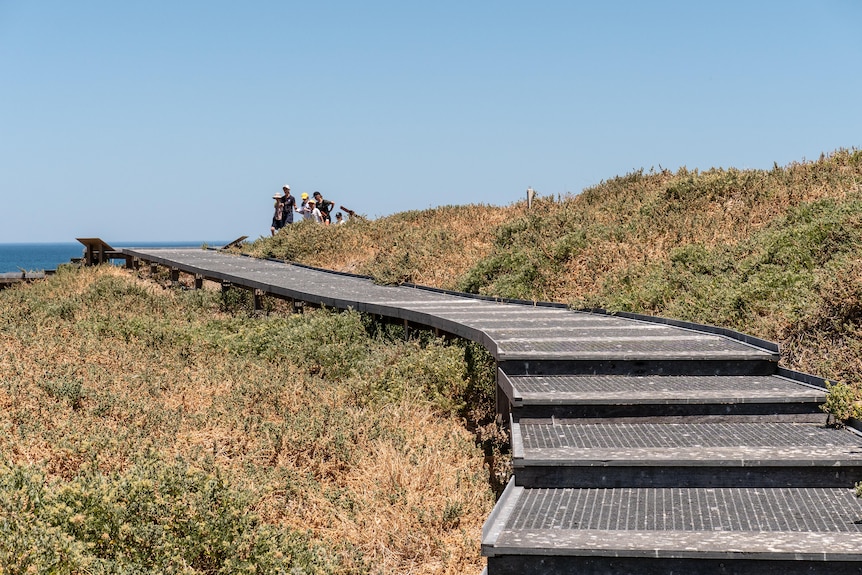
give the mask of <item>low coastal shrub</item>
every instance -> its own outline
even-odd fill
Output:
[[[337,565],[322,548],[314,546],[305,533],[274,528],[260,521],[254,513],[248,494],[232,488],[220,474],[193,469],[181,460],[167,462],[147,459],[123,472],[107,475],[92,471],[80,474],[69,481],[50,480],[33,467],[0,465],[0,565],[8,573],[271,573],[298,570],[305,573],[335,573]]]
[[[196,291],[170,287],[171,283],[113,267],[66,271],[46,281],[2,290],[0,297],[0,456],[2,462],[0,571],[144,573],[290,572],[351,574],[384,572],[457,573],[481,570],[478,536],[494,501],[484,441],[465,418],[488,413],[494,407],[468,409],[468,397],[490,397],[476,391],[494,370],[474,360],[462,344],[445,342],[424,331],[407,341],[397,330],[369,328],[376,322],[358,313],[308,309],[305,314],[287,315],[276,301],[269,315],[254,314],[243,302],[225,308],[220,285]]]
[[[384,284],[406,281],[500,297],[565,302],[576,308],[594,308],[652,314],[727,327],[779,342],[784,366],[861,386],[862,356],[857,309],[862,298],[859,234],[862,191],[862,150],[840,149],[816,159],[756,171],[730,168],[692,169],[639,169],[604,181],[576,195],[555,196],[540,194],[529,211],[524,200],[502,208],[463,206],[396,214],[332,233],[320,227],[296,227],[248,246],[250,252],[271,248],[280,256],[279,241],[307,247],[283,256],[308,264],[371,275]],[[309,250],[318,236],[306,236],[308,228],[326,240],[327,250]]]

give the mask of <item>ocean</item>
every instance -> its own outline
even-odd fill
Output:
[[[18,243],[0,244],[0,273],[27,271],[29,272],[49,270],[55,270],[59,265],[69,263],[72,258],[83,257],[83,245],[77,242],[69,243]],[[132,247],[200,247],[205,243],[211,246],[219,246],[224,245],[228,242],[146,242],[114,243],[110,244],[115,248]]]

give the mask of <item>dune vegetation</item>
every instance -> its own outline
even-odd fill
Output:
[[[321,309],[292,315],[285,302],[267,298],[264,313],[254,313],[246,291],[177,287],[166,276],[106,266],[80,269],[67,267],[46,281],[0,290],[0,573],[480,573],[479,531],[506,476],[505,439],[493,419],[494,375],[491,357],[475,344],[421,333],[406,341],[402,329],[356,313]],[[845,416],[858,415],[862,367],[862,151],[840,150],[815,160],[766,170],[640,170],[605,181],[574,196],[539,196],[534,204],[446,206],[370,220],[359,216],[336,228],[302,222],[242,246],[236,251],[370,276],[384,284],[412,283],[510,298],[564,302],[575,308],[646,313],[732,328],[781,343],[783,365],[840,382]]]
[[[862,345],[858,331],[862,307],[862,150],[838,150],[817,160],[764,170],[713,169],[707,170],[641,170],[610,179],[571,197],[538,196],[529,212],[524,201],[503,208],[480,205],[454,206],[403,213],[372,221],[352,221],[336,229],[297,225],[290,233],[258,240],[244,249],[249,253],[368,275],[383,283],[408,282],[507,298],[563,302],[577,309],[598,308],[663,316],[730,328],[781,343],[783,365],[856,385],[862,384]]]
[[[0,573],[459,573],[482,570],[477,537],[495,499],[479,429],[464,422],[490,419],[476,410],[492,406],[493,378],[488,352],[469,343],[438,341],[426,334],[406,342],[399,328],[377,324],[357,313],[313,309],[302,315],[288,313],[283,301],[267,301],[268,315],[254,314],[247,292],[236,289],[223,295],[217,285],[201,290],[174,289],[166,278],[104,266],[98,268],[64,269],[48,281],[0,291]]]

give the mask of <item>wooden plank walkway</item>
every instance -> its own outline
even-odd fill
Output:
[[[22,282],[32,282],[37,280],[44,279],[55,272],[52,270],[30,272],[32,271],[11,272],[4,272],[0,273],[0,289]]]
[[[498,409],[510,422],[515,475],[483,528],[482,545],[489,575],[537,573],[619,574],[780,573],[862,573],[862,502],[853,495],[852,485],[862,479],[862,438],[854,429],[829,429],[819,407],[826,398],[821,380],[779,368],[776,345],[722,329],[663,320],[570,311],[559,305],[506,302],[413,286],[378,286],[365,278],[199,249],[123,249],[125,255],[187,273],[317,305],[356,310],[445,331],[483,344],[498,361]]]

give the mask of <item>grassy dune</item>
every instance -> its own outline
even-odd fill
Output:
[[[358,314],[319,310],[291,316],[280,301],[266,300],[266,315],[251,314],[247,292],[171,289],[166,278],[112,268],[64,270],[51,280],[0,291],[0,573],[479,573],[479,530],[507,473],[499,429],[492,423],[493,369],[487,353],[473,344],[435,340],[429,333],[405,343],[399,328],[375,323]],[[359,217],[338,228],[301,223],[242,247],[248,253],[372,276],[383,283],[409,282],[505,297],[566,302],[574,307],[634,311],[729,327],[780,342],[784,365],[847,383],[839,395],[846,415],[856,414],[862,375],[862,151],[840,150],[819,159],[766,170],[640,171],[608,180],[573,197],[539,197],[530,211],[523,202],[503,207],[468,205],[407,212],[371,221]]]
[[[245,248],[250,252],[370,275],[385,283],[405,281],[504,297],[564,302],[578,309],[595,308],[651,314],[728,327],[781,343],[784,365],[857,385],[862,383],[862,345],[859,330],[862,301],[862,150],[839,150],[816,160],[765,170],[721,169],[635,172],[611,179],[572,197],[539,197],[529,213],[524,202],[502,208],[463,206],[405,213],[372,221],[353,222],[336,230],[300,225],[272,239],[266,237]]]

